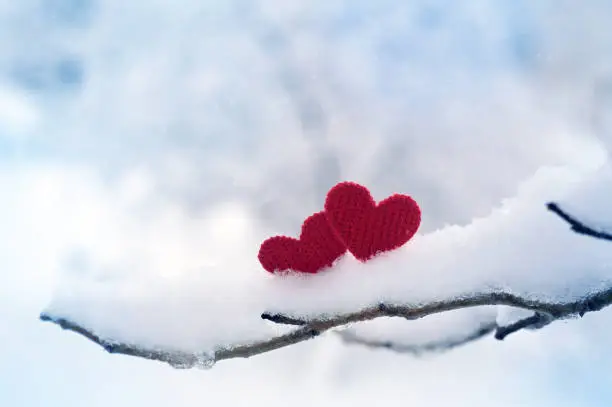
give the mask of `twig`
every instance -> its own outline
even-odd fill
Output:
[[[350,344],[357,344],[372,348],[380,348],[387,349],[394,352],[410,354],[414,356],[420,356],[426,353],[438,353],[448,351],[460,346],[476,341],[494,332],[498,327],[494,320],[483,324],[466,336],[459,338],[452,338],[420,344],[404,344],[393,341],[386,341],[366,339],[358,335],[353,330],[343,330],[337,332],[345,343]]]
[[[525,328],[539,329],[555,320],[548,315],[539,312],[535,312],[531,317],[524,318],[509,325],[505,326],[499,326],[496,330],[495,335],[495,339],[500,340],[504,340],[507,336]]]
[[[365,346],[374,348],[379,347],[390,349],[402,353],[410,353],[416,355],[427,352],[442,351],[477,340],[495,330],[495,339],[499,340],[503,340],[509,335],[517,332],[525,328],[534,329],[539,329],[555,320],[550,315],[538,312],[531,316],[505,326],[500,326],[494,322],[488,322],[483,324],[479,327],[471,334],[463,338],[459,339],[435,341],[425,344],[413,345],[401,344],[391,340],[384,341],[380,340],[372,340],[366,339],[360,336],[353,331],[346,329],[335,332],[341,336],[347,343],[361,344]],[[281,324],[294,325],[301,326],[307,324],[306,320],[290,317],[280,314],[263,313],[260,318]],[[383,303],[379,307],[386,307]]]
[[[421,344],[405,344],[390,340],[373,340],[365,338],[348,329],[337,332],[346,343],[357,344],[372,348],[384,348],[399,353],[407,353],[416,356],[420,356],[426,353],[436,353],[448,351],[460,346],[471,343],[487,336],[493,332],[495,332],[494,338],[501,341],[511,334],[526,328],[535,329],[539,329],[553,321],[548,315],[540,313],[535,313],[534,315],[520,320],[512,324],[505,326],[499,326],[494,320],[483,323],[472,332],[465,336],[458,338],[450,338],[442,340],[433,341]]]
[[[297,318],[287,316],[280,314],[272,314],[267,312],[261,313],[261,319],[268,320],[272,322],[280,324],[293,325],[301,326],[307,323],[305,320]]]
[[[586,235],[595,238],[610,241],[612,241],[612,234],[609,233],[602,230],[597,230],[581,222],[561,209],[557,203],[551,202],[547,204],[547,209],[551,211],[557,215],[571,226],[571,230],[576,233]]]

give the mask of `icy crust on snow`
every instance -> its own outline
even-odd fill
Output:
[[[568,225],[545,208],[545,203],[553,200],[578,211],[577,216],[588,215],[596,225],[598,216],[610,217],[605,208],[612,204],[612,171],[608,165],[596,171],[580,171],[556,168],[542,169],[520,187],[517,196],[504,202],[489,215],[464,226],[451,225],[431,233],[418,234],[404,247],[362,264],[348,254],[331,269],[316,275],[270,275],[257,263],[256,252],[263,236],[251,232],[240,242],[234,241],[234,254],[223,261],[183,272],[179,277],[148,274],[146,268],[118,278],[73,277],[63,283],[46,312],[57,318],[65,318],[89,328],[104,338],[147,346],[198,351],[229,347],[271,337],[287,329],[259,319],[264,310],[304,318],[320,318],[354,311],[379,303],[416,304],[479,292],[500,289],[531,297],[556,301],[575,299],[603,286],[612,279],[612,243],[581,236],[570,231]],[[401,328],[410,331],[411,322],[404,321],[406,326]],[[366,326],[361,332],[377,331]]]

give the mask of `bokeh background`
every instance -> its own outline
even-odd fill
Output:
[[[146,252],[168,251],[179,257],[195,235],[195,222],[228,202],[249,210],[268,231],[294,235],[305,214],[317,211],[327,188],[346,178],[367,184],[378,198],[394,192],[410,192],[425,210],[422,231],[430,231],[450,223],[463,224],[487,214],[541,166],[572,164],[589,159],[587,152],[610,144],[612,96],[612,4],[606,1],[411,1],[240,1],[0,0],[0,311],[0,406],[166,406],[197,404],[239,406],[323,405],[608,406],[612,399],[612,379],[609,373],[610,315],[606,311],[567,323],[555,323],[541,332],[524,332],[499,343],[488,339],[444,355],[421,358],[345,346],[333,338],[305,343],[250,360],[226,361],[210,371],[177,371],[157,363],[106,354],[93,344],[37,320],[64,274],[84,272],[93,263],[129,258],[124,267],[147,261]],[[143,243],[131,258],[125,254],[136,239]]]

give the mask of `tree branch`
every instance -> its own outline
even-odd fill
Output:
[[[354,331],[348,330],[336,331],[345,343],[362,345],[371,348],[384,348],[399,353],[403,353],[410,354],[414,356],[421,356],[426,353],[438,353],[448,351],[455,348],[480,339],[494,332],[497,328],[495,321],[482,324],[475,330],[466,336],[459,338],[451,338],[419,344],[403,344],[392,341],[373,340],[364,338],[355,333]]]
[[[505,327],[497,327],[495,338],[501,339],[524,328],[536,328],[541,327],[555,320],[597,311],[612,304],[612,286],[574,301],[556,303],[532,299],[506,292],[490,292],[470,294],[452,299],[417,305],[413,304],[396,305],[383,303],[354,312],[321,319],[306,320],[280,314],[263,313],[261,317],[270,321],[300,326],[291,332],[270,339],[236,346],[218,348],[210,352],[193,353],[175,350],[148,348],[133,344],[123,343],[102,338],[89,329],[69,320],[42,313],[39,319],[57,324],[62,328],[76,333],[99,345],[109,353],[120,354],[164,362],[176,368],[208,368],[218,361],[234,358],[246,358],[288,346],[311,339],[331,329],[357,322],[372,320],[381,317],[401,317],[412,320],[443,312],[478,306],[493,305],[503,305],[534,311],[534,315]],[[548,203],[547,208],[568,223],[574,232],[596,238],[612,241],[612,235],[588,226],[566,213],[555,203]],[[450,348],[475,340],[493,331],[492,326],[485,326],[468,336],[457,341],[435,342],[424,347],[435,350]],[[412,353],[417,351],[412,347]]]
[[[598,311],[612,303],[612,287],[575,301],[562,303],[557,303],[535,300],[504,292],[494,292],[469,295],[449,300],[420,305],[380,305],[355,312],[336,316],[326,319],[305,321],[305,324],[291,332],[271,339],[237,346],[216,349],[212,352],[193,353],[171,350],[149,349],[133,344],[120,343],[99,337],[92,331],[74,322],[46,314],[41,314],[41,320],[52,322],[65,329],[79,334],[101,346],[110,353],[121,354],[165,362],[179,368],[205,367],[221,360],[244,357],[250,357],[311,339],[326,331],[352,323],[370,320],[381,317],[400,316],[412,320],[438,313],[477,306],[492,305],[503,305],[521,308],[548,315],[552,319],[559,319],[578,315],[582,316],[587,312]]]
[[[344,342],[351,344],[357,344],[372,348],[384,348],[399,353],[407,353],[416,356],[420,356],[426,353],[435,353],[444,352],[471,343],[487,336],[493,332],[495,332],[494,338],[501,341],[511,334],[526,328],[529,329],[538,329],[554,321],[551,317],[542,313],[536,312],[532,316],[525,318],[506,326],[500,326],[493,320],[481,324],[472,332],[460,338],[451,338],[429,342],[421,344],[405,344],[390,340],[385,341],[381,340],[373,340],[364,338],[353,331],[348,329],[340,331],[336,331],[341,337]]]
[[[261,314],[261,319],[268,320],[275,323],[289,325],[295,325],[299,326],[304,325],[308,322],[307,321],[297,318],[286,316],[282,314],[274,314],[266,312]]]
[[[551,202],[547,204],[547,209],[551,211],[557,215],[571,226],[571,230],[576,233],[586,235],[595,238],[610,241],[612,241],[612,234],[602,230],[598,230],[583,223],[578,220],[561,209],[558,204]]]
[[[284,347],[307,340],[319,335],[319,331],[310,327],[301,328],[289,333],[275,337],[269,340],[231,347],[218,349],[212,352],[206,352],[194,353],[177,350],[149,348],[134,344],[123,343],[102,338],[90,330],[76,323],[63,318],[56,318],[43,312],[40,316],[41,321],[56,323],[63,329],[74,332],[95,343],[111,354],[119,354],[168,363],[173,367],[182,369],[195,367],[205,369],[211,367],[217,362],[221,360],[236,358],[246,358]]]

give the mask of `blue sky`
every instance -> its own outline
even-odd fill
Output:
[[[148,239],[161,205],[169,205],[185,223],[170,216],[163,225],[164,250],[182,253],[181,245],[194,233],[187,222],[225,202],[238,202],[249,209],[268,230],[290,234],[300,223],[304,212],[315,211],[321,195],[340,178],[364,181],[379,197],[409,187],[424,208],[423,231],[429,231],[449,223],[466,224],[516,192],[518,184],[542,166],[572,163],[581,159],[579,146],[600,141],[605,129],[594,130],[590,118],[602,108],[593,102],[593,90],[612,73],[612,33],[607,18],[612,8],[607,2],[529,1],[323,1],[236,0],[232,1],[0,0],[0,184],[3,189],[0,241],[0,306],[3,323],[0,327],[0,406],[160,406],[207,402],[217,405],[285,405],[290,398],[296,405],[329,404],[438,405],[608,406],[612,398],[608,366],[609,312],[551,326],[542,332],[517,335],[500,344],[489,340],[441,357],[421,360],[342,346],[331,337],[249,360],[227,362],[208,372],[181,372],[147,361],[106,355],[94,345],[37,319],[67,273],[87,273],[87,261],[107,265],[122,259],[125,241],[114,241],[125,224],[130,237]],[[84,263],[70,262],[80,252],[87,253]],[[130,261],[146,263],[146,258],[131,257]]]

